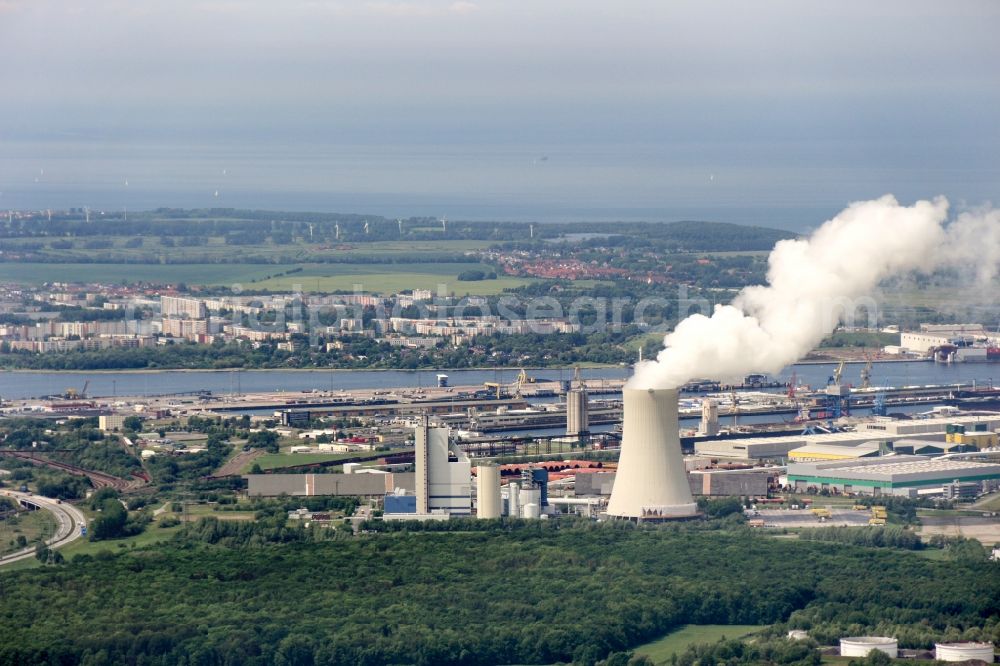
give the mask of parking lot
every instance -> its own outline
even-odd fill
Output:
[[[828,509],[831,517],[822,520],[810,509],[772,509],[760,510],[758,515],[749,515],[750,519],[764,519],[764,527],[777,528],[794,528],[828,526],[866,526],[871,516],[870,511],[856,511],[851,509],[819,507],[813,507]]]

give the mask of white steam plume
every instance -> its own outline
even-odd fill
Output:
[[[859,304],[875,305],[867,296],[887,277],[918,270],[928,270],[975,261],[980,268],[977,275],[983,282],[994,279],[1000,260],[1000,211],[986,210],[964,213],[947,226],[948,202],[942,197],[902,207],[890,194],[879,199],[852,204],[805,239],[779,241],[769,256],[768,285],[744,288],[729,306],[717,306],[711,317],[695,314],[682,321],[665,338],[665,347],[654,360],[640,364],[629,382],[629,388],[674,388],[696,377],[730,381],[752,372],[775,373],[804,356],[834,330],[846,314],[852,316]]]

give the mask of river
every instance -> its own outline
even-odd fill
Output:
[[[0,396],[5,400],[27,399],[62,393],[71,388],[81,391],[87,382],[87,395],[93,397],[160,395],[208,390],[217,394],[274,391],[303,392],[318,390],[435,386],[438,372],[448,373],[451,386],[479,385],[485,382],[513,382],[520,370],[457,370],[398,371],[294,370],[110,372],[0,372]],[[876,363],[872,372],[872,385],[917,385],[967,382],[992,383],[994,377],[1000,382],[1000,364],[963,364],[945,365],[919,361]],[[794,371],[800,383],[816,388],[824,385],[837,365],[831,364],[799,364],[785,369],[773,378],[787,382]],[[585,378],[620,379],[626,377],[626,368],[589,368],[581,371]],[[570,379],[574,371],[565,368],[531,370],[529,374],[540,379]],[[848,364],[842,381],[855,384],[860,383],[861,364]]]

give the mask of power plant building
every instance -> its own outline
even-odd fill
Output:
[[[446,427],[430,427],[425,417],[415,431],[415,487],[417,499],[417,514],[425,515],[443,513],[450,515],[471,515],[471,464],[467,455],[459,448],[452,446],[449,436],[450,430]]]
[[[607,513],[611,517],[642,521],[651,521],[692,517],[697,515],[697,506],[693,499],[686,474],[680,444],[678,418],[678,389],[633,389],[626,386],[623,390],[624,410],[622,445],[619,463]]]

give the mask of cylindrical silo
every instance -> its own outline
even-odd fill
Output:
[[[526,519],[540,519],[540,507],[538,504],[531,502],[523,505],[522,517]]]
[[[541,489],[536,487],[522,487],[519,493],[519,501],[522,508],[522,517],[529,517],[524,514],[528,504],[534,504],[541,508],[542,503],[541,496]]]
[[[631,389],[626,387],[623,391],[624,406],[623,438],[618,468],[607,511],[608,516],[640,520],[657,520],[697,516],[697,506],[693,499],[686,475],[680,445],[678,419],[678,389]]]
[[[517,482],[508,483],[508,516],[514,518],[520,517],[521,509],[521,504],[519,499],[520,491],[520,486]]]
[[[567,425],[566,434],[571,437],[578,436],[583,434],[589,431],[588,402],[588,397],[586,391],[581,389],[573,389],[566,394],[567,420]]]
[[[477,517],[481,519],[492,519],[501,517],[500,472],[499,467],[492,465],[478,465],[477,470]]]
[[[947,662],[961,662],[973,660],[994,663],[994,647],[992,643],[963,642],[965,643],[939,643],[935,645],[935,659]]]
[[[865,657],[873,650],[877,650],[882,652],[892,658],[897,658],[898,654],[898,644],[896,639],[890,637],[864,636],[862,637],[846,637],[840,639],[840,656],[845,657]]]

